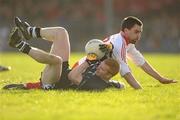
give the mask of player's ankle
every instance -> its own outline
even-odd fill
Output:
[[[16,43],[16,48],[20,49],[18,50],[26,54],[28,54],[31,49],[31,46],[27,43],[23,41],[20,41],[17,45]]]
[[[41,28],[37,27],[27,27],[27,30],[30,36],[34,38],[41,38],[40,32]]]

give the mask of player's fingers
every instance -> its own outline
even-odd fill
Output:
[[[175,80],[169,80],[163,83],[166,84],[177,83],[177,81]]]
[[[108,49],[104,46],[99,46],[99,49],[103,50],[101,49]]]
[[[177,83],[179,81],[175,80],[172,80],[172,83]]]
[[[100,49],[101,48],[105,48],[106,47],[105,44],[99,44]]]

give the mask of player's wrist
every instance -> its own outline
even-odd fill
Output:
[[[160,82],[164,80],[166,78],[162,76],[158,76],[160,77],[156,79]]]

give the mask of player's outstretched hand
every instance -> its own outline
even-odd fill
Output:
[[[162,79],[158,81],[163,84],[164,84],[177,83],[179,81],[175,80],[166,78],[162,78]]]

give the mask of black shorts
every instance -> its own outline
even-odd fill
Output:
[[[55,89],[65,89],[69,88],[72,84],[70,80],[68,79],[68,75],[71,70],[69,67],[69,63],[66,61],[67,62],[63,62],[62,67],[62,72],[61,76],[59,80],[55,85]]]

